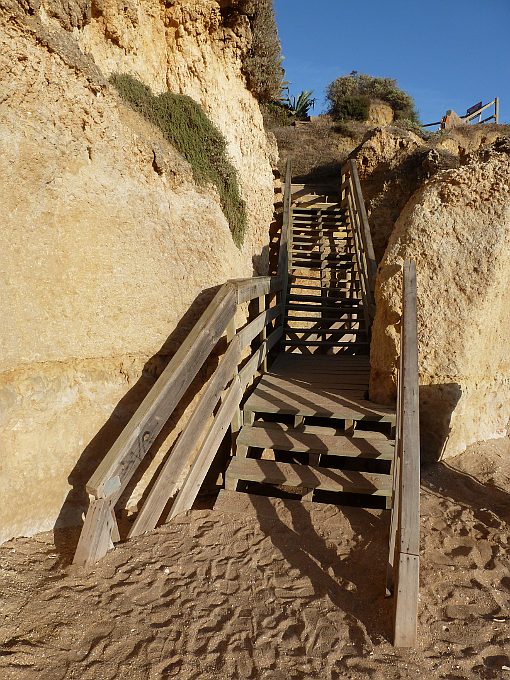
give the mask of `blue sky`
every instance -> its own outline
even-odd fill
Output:
[[[422,3],[411,0],[360,0],[353,2],[341,0],[273,0],[284,57],[284,65],[292,96],[304,89],[312,89],[317,100],[315,114],[324,110],[324,89],[331,81],[354,70],[376,76],[395,77],[400,87],[412,95],[416,101],[422,124],[439,120],[447,109],[452,108],[462,115],[468,107],[482,100],[485,104],[496,96],[500,97],[500,122],[510,122],[510,0],[430,0]]]

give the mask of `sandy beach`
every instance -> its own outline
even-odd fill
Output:
[[[147,535],[118,546],[88,574],[69,565],[77,533],[73,530],[14,540],[0,547],[1,624],[0,629],[0,676],[5,680],[134,680],[234,678],[339,680],[435,678],[447,680],[510,679],[510,439],[475,445],[458,458],[423,468],[421,502],[421,577],[418,649],[399,652],[391,646],[391,600],[384,597],[389,512],[278,500],[221,492],[214,508],[194,510]]]

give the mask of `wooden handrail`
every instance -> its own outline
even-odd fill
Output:
[[[288,286],[289,266],[290,256],[292,245],[291,241],[292,235],[291,227],[292,199],[292,167],[291,160],[288,159],[286,165],[286,171],[283,198],[283,208],[282,227],[278,263],[278,276],[281,280],[282,284],[281,291],[281,303],[284,307]]]
[[[484,119],[479,121],[478,124],[483,124],[493,119],[497,125],[499,122],[499,98],[497,97],[491,101],[470,114],[466,114],[458,117],[463,121],[468,123],[475,118],[479,117],[483,111],[492,106],[494,106],[494,114]],[[423,128],[430,127],[438,125],[441,126],[445,119],[443,118],[442,120],[427,124],[422,125]]]
[[[394,644],[398,647],[412,647],[416,644],[419,577],[420,507],[419,503],[420,485],[419,394],[417,327],[417,304],[416,267],[414,262],[405,260],[403,275],[403,304],[400,339],[401,343],[398,382],[396,435],[394,473],[394,491],[390,535],[388,589],[393,592],[395,600],[394,625]]]
[[[467,114],[463,116],[459,116],[466,122],[469,122],[473,119],[481,115],[481,113],[492,106],[494,106],[495,111],[493,115],[480,122],[486,122],[490,120],[494,119],[497,124],[499,121],[499,98],[497,97],[487,104],[482,106],[477,110],[470,114]]]
[[[377,267],[369,223],[356,164],[353,159],[349,159],[342,169],[341,182],[341,204],[346,206],[353,233],[353,241],[360,269],[361,291],[369,330],[375,314],[375,286]]]
[[[115,505],[160,432],[203,365],[234,318],[238,305],[281,291],[284,277],[264,276],[230,281],[222,286],[91,477],[86,486],[92,499],[84,524],[73,563],[86,566],[95,562],[103,556],[119,537],[114,512]],[[162,468],[130,532],[131,537],[155,527],[168,501],[178,489],[178,482],[191,463],[190,458],[201,438],[205,427],[222,396],[220,408],[198,454],[197,461],[214,456],[228,424],[227,418],[239,404],[244,390],[283,333],[283,315],[281,306],[265,309],[232,337],[195,410]],[[194,465],[176,499],[177,508],[191,507],[199,487],[198,481],[208,468],[198,470]],[[237,367],[247,347],[258,337],[259,345],[238,374]],[[277,325],[266,338],[263,332],[267,325],[277,320]]]

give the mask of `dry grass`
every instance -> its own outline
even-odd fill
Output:
[[[367,129],[367,125],[354,122],[342,123],[334,122],[329,116],[323,115],[317,117],[313,117],[310,122],[299,123],[295,126],[278,126],[271,129],[277,138],[280,154],[280,168],[282,173],[288,157],[292,158],[293,165],[293,176],[295,180],[305,182],[311,179],[321,182],[337,181],[341,167],[353,149],[359,144]]]

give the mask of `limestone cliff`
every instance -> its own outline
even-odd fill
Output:
[[[401,308],[401,266],[405,258],[414,259],[417,263],[421,426],[422,430],[422,454],[429,459],[457,455],[473,442],[506,435],[510,419],[510,360],[508,352],[510,333],[510,145],[508,139],[502,138],[490,146],[465,158],[460,168],[440,171],[420,188],[407,203],[396,224],[378,273],[377,312],[373,330],[372,353],[371,399],[388,403],[395,397],[395,376]]]
[[[250,28],[245,16],[224,26],[220,4],[214,0],[176,1],[58,0],[0,0],[0,199],[3,209],[0,267],[2,310],[0,369],[1,468],[0,479],[0,540],[77,521],[85,506],[84,482],[208,301],[212,289],[229,278],[249,276],[266,266],[268,230],[273,210],[273,167],[276,151],[265,135],[257,102],[247,89],[240,62],[250,43]],[[106,81],[112,72],[132,73],[158,92],[168,89],[193,96],[225,135],[247,208],[249,227],[241,252],[235,247],[215,191],[196,187],[190,167],[153,127],[123,105]],[[180,430],[176,421],[170,442]]]
[[[367,130],[361,142],[350,155],[357,162],[370,221],[376,257],[379,262],[383,258],[389,239],[399,215],[411,197],[427,179],[440,170],[457,167],[465,156],[490,144],[501,134],[500,126],[493,125],[471,126],[467,125],[444,132],[433,134],[427,140],[410,131],[394,126],[388,125],[374,127]]]

